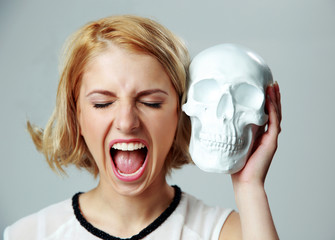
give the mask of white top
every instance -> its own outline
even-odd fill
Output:
[[[186,193],[182,193],[182,197],[178,206],[162,225],[144,238],[142,238],[147,240],[152,239],[170,239],[196,240],[205,239],[218,240],[220,231],[226,219],[232,211],[231,209],[224,209],[217,207],[210,207],[206,205],[201,201]],[[4,240],[72,240],[76,239],[85,240],[97,240],[101,239],[92,234],[83,227],[81,225],[75,216],[73,211],[71,198],[62,202],[50,206],[36,213],[21,219],[12,225],[6,228],[4,234]]]

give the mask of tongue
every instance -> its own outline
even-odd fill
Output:
[[[122,151],[118,150],[113,157],[114,162],[117,168],[123,173],[130,174],[136,172],[142,165],[144,161],[145,155],[142,151],[139,150],[135,151]]]

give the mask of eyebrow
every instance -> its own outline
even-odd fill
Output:
[[[165,91],[160,89],[147,89],[149,90],[145,90],[138,93],[137,94],[136,96],[138,97],[145,96],[152,94],[158,93],[162,93],[168,96],[170,95]],[[86,96],[87,97],[94,94],[99,94],[109,96],[116,97],[116,94],[113,92],[105,90],[101,90],[97,89],[98,90],[94,90],[88,93]]]
[[[109,96],[115,96],[117,95],[113,92],[112,92],[105,90],[101,90],[97,89],[99,90],[94,90],[88,93],[86,96],[87,97],[94,94],[99,94]]]
[[[158,93],[162,93],[168,96],[170,95],[167,92],[160,89],[147,89],[149,90],[145,90],[138,93],[137,94],[138,97],[145,96],[152,94]]]

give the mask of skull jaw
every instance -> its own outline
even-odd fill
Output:
[[[259,126],[251,124],[246,127],[243,134],[243,147],[238,148],[233,151],[229,151],[229,149],[211,148],[203,144],[199,138],[195,137],[196,134],[193,134],[193,128],[190,144],[190,153],[194,163],[202,170],[208,172],[218,173],[233,174],[239,171],[244,167],[249,156],[251,152],[253,145]]]

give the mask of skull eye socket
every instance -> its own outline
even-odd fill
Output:
[[[194,92],[193,91],[194,100],[195,100],[202,103],[214,102],[217,98],[218,90],[220,87],[215,79],[204,79],[194,84],[193,88]]]
[[[245,83],[237,86],[234,90],[234,94],[235,102],[240,105],[250,108],[256,109],[260,109],[263,103],[264,99],[264,95],[261,90],[252,85]]]

